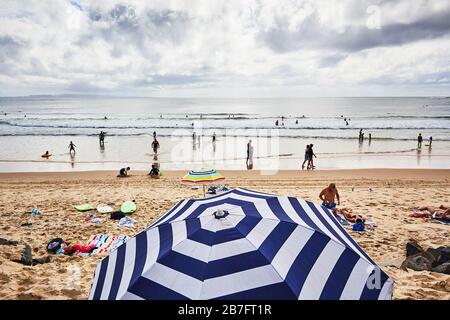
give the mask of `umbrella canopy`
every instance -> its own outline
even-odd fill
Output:
[[[226,179],[222,176],[222,175],[215,170],[202,170],[198,171],[192,170],[187,174],[183,177],[181,182],[185,184],[207,184],[212,183]]]
[[[233,299],[240,300],[265,299],[391,299],[393,282],[358,245],[338,222],[331,212],[315,204],[296,198],[272,195],[238,188],[220,195],[203,199],[188,199],[181,201],[144,231],[128,241],[97,265],[89,299]]]

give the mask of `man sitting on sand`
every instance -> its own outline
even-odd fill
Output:
[[[340,205],[340,199],[338,191],[334,183],[331,183],[327,188],[323,189],[319,195],[319,198],[323,201],[322,206],[328,209],[332,210],[336,209],[335,197],[336,199],[337,197],[338,205]]]
[[[127,177],[128,175],[128,171],[130,171],[130,167],[125,167],[127,168],[122,168],[120,169],[118,177]]]

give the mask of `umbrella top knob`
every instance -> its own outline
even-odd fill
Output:
[[[217,209],[216,213],[215,211],[214,214],[215,218],[217,219],[221,219],[226,217],[229,213],[229,212],[222,209]]]

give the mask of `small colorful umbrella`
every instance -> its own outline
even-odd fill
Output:
[[[214,183],[218,181],[221,181],[225,179],[222,175],[215,170],[200,170],[198,171],[192,170],[182,178],[181,183],[184,184],[201,184],[203,185],[203,189],[204,195],[205,197],[205,185],[208,184]]]

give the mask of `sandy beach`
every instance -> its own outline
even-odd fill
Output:
[[[274,175],[265,175],[258,171],[221,171],[226,178],[225,183],[231,187],[243,187],[265,192],[299,197],[319,203],[318,194],[330,182],[336,183],[341,195],[341,207],[350,208],[372,217],[379,226],[374,230],[368,230],[362,235],[352,233],[353,237],[384,270],[395,280],[394,299],[450,299],[450,276],[431,272],[404,271],[398,267],[405,257],[405,245],[410,239],[414,239],[425,248],[450,244],[450,227],[422,219],[409,218],[414,206],[450,204],[450,170],[419,170],[365,169],[361,170],[328,170],[309,172],[281,171]],[[160,180],[151,179],[142,172],[133,172],[132,176],[123,179],[117,178],[115,172],[97,171],[93,172],[47,173],[0,173],[0,206],[1,212],[0,237],[29,244],[32,248],[33,258],[47,258],[46,245],[51,238],[61,237],[67,241],[85,243],[91,235],[102,233],[112,235],[122,234],[132,236],[141,231],[181,199],[202,196],[201,189],[193,190],[188,186],[180,185],[179,180],[185,172],[177,171],[166,172]],[[15,261],[18,247],[0,244],[0,299],[87,299],[95,268],[102,256],[81,257],[77,256],[51,255],[50,262],[33,266],[25,266]],[[82,203],[89,203],[94,206],[104,203],[118,209],[121,203],[133,199],[137,202],[138,209],[132,217],[138,221],[134,229],[118,229],[117,221],[108,219],[99,225],[84,221],[86,214],[78,212],[72,206]],[[42,213],[34,218],[23,214],[36,206]],[[20,227],[27,222],[33,223],[28,227]]]

